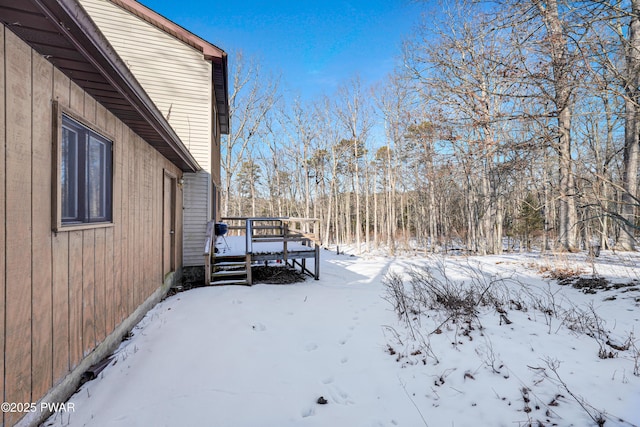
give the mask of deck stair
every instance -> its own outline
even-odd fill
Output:
[[[299,267],[301,272],[308,274],[318,280],[320,255],[319,220],[311,218],[270,218],[230,217],[222,219],[224,223],[207,222],[204,251],[205,285],[252,285],[251,267],[252,263],[267,263],[274,260],[281,261],[291,267]],[[228,230],[234,240],[240,236],[243,248],[238,248],[237,244],[230,247],[225,236]],[[216,242],[220,237],[224,242],[224,247],[216,248]],[[314,259],[313,269],[307,267],[306,259]]]
[[[250,260],[244,255],[216,255],[212,257],[210,285],[250,285],[251,279]]]

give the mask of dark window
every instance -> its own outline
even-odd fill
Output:
[[[62,116],[61,171],[61,218],[64,225],[112,221],[112,142],[65,115]]]

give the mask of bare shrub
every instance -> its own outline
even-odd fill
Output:
[[[416,331],[414,324],[420,324],[420,315],[430,311],[443,314],[444,319],[430,334],[441,332],[441,328],[449,322],[455,325],[456,331],[472,340],[471,331],[483,329],[478,318],[479,311],[482,307],[495,309],[504,323],[511,323],[506,317],[506,309],[513,305],[520,310],[526,310],[526,305],[519,295],[511,295],[505,283],[506,279],[487,274],[470,265],[464,266],[461,274],[464,279],[452,280],[443,260],[436,260],[434,267],[412,268],[407,271],[408,284],[399,273],[389,273],[383,280],[387,292],[385,297],[393,306],[397,314],[408,325],[415,339]]]
[[[561,377],[558,371],[560,364],[558,360],[547,358],[545,362],[554,375],[554,377],[548,376],[548,378],[558,384],[574,399],[597,426],[602,427],[606,422],[607,417],[605,411],[601,411],[595,408],[590,404],[581,396],[578,395],[572,391]]]
[[[575,264],[568,259],[566,253],[556,253],[554,257],[547,262],[546,264],[539,266],[539,271],[543,277],[551,278],[559,281],[570,280],[584,273],[583,269],[576,268]]]
[[[383,278],[382,282],[386,290],[386,295],[384,298],[393,305],[394,310],[400,318],[404,318],[409,311],[412,304],[405,288],[405,284],[401,275],[392,271]]]
[[[581,308],[573,305],[570,309],[564,311],[560,316],[564,325],[573,332],[586,335],[594,339],[598,345],[598,358],[603,359],[616,358],[619,352],[629,351],[635,345],[632,331],[623,343],[618,342],[611,337],[605,327],[606,322],[597,312],[592,302],[585,308]]]
[[[415,298],[415,293],[406,289],[402,276],[397,273],[390,273],[382,279],[387,292],[384,299],[391,303],[400,320],[404,323],[410,336],[412,341],[418,346],[418,350],[406,350],[412,356],[425,355],[420,359],[423,364],[426,364],[429,357],[437,364],[439,361],[431,346],[428,336],[423,335],[419,328],[414,327],[416,323],[419,327],[419,315],[421,311],[421,303]],[[385,327],[393,334],[395,341],[404,346],[405,345],[399,334],[392,327]],[[396,356],[398,361],[407,355],[402,352]],[[396,354],[396,350],[390,347],[394,352],[389,351],[392,355]]]
[[[554,320],[558,318],[559,314],[563,311],[562,305],[557,300],[557,295],[560,289],[553,290],[549,284],[546,289],[533,291],[525,287],[523,288],[531,305],[535,310],[543,315],[545,320],[545,323],[548,327],[548,333],[552,334],[553,324]],[[557,328],[561,328],[561,323],[559,323]]]
[[[477,296],[472,288],[464,283],[456,283],[447,279],[441,280],[436,277],[427,269],[419,270],[415,269],[409,272],[414,300],[418,303],[432,309],[442,309],[454,318],[474,316],[476,314]]]
[[[637,341],[630,339],[630,344],[632,352],[632,356],[634,361],[634,367],[633,374],[636,376],[640,376],[640,350],[637,345]],[[634,337],[632,333],[630,338]]]

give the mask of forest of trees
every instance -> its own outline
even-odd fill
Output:
[[[356,244],[361,252],[384,246],[391,252],[411,246],[426,251],[442,251],[457,248],[480,254],[495,254],[510,249],[577,250],[593,245],[622,250],[635,250],[639,226],[638,176],[640,141],[640,0],[499,0],[442,2],[434,14],[428,10],[399,53],[397,70],[375,86],[365,87],[357,76],[343,83],[336,92],[304,103],[283,89],[285,83],[262,68],[260,63],[237,54],[233,59],[230,101],[232,130],[223,143],[223,216],[293,216],[319,218],[323,244]]]

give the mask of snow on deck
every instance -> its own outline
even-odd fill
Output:
[[[246,248],[247,244],[245,236],[226,236],[218,238],[215,246],[218,250],[217,255],[245,255],[247,252]],[[280,254],[284,252],[284,242],[252,242],[252,254]],[[295,252],[305,252],[314,251],[313,247],[303,245],[299,242],[294,242],[288,241],[287,246],[288,258],[295,258]]]

